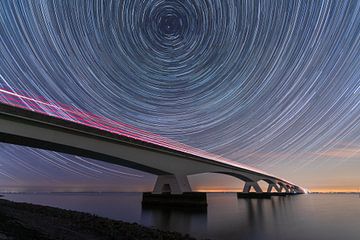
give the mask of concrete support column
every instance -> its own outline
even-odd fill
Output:
[[[251,189],[251,187],[253,187],[257,193],[261,193],[262,191],[262,190],[258,184],[257,182],[245,182],[245,184],[243,190],[244,193],[249,193]]]
[[[270,193],[271,193],[272,189],[274,188],[277,192],[281,192],[281,187],[278,187],[278,185],[274,183],[270,183],[268,186],[267,192]]]
[[[285,193],[289,193],[289,189],[287,187],[284,183],[279,182],[280,190],[281,193],[284,189],[285,191]]]
[[[291,188],[289,186],[286,185],[284,186],[286,193],[291,193]]]
[[[187,176],[183,175],[159,175],[157,179],[153,192],[153,194],[169,193],[174,194],[182,194],[185,192],[190,192],[192,191]]]

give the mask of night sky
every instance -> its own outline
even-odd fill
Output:
[[[115,1],[31,0],[27,1],[0,0],[0,88],[74,107],[148,131],[266,171],[313,190],[357,190],[360,185],[360,1],[303,1],[177,0],[121,0]],[[85,190],[150,190],[155,179],[154,175],[79,157],[0,143],[0,190],[31,190],[35,189],[80,191]],[[189,178],[195,189],[237,188],[239,183],[237,179],[207,175]]]

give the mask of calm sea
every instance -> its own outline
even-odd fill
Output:
[[[358,194],[314,194],[285,197],[274,197],[270,199],[237,199],[236,194],[224,193],[214,193],[208,194],[208,207],[206,211],[187,211],[152,209],[142,209],[141,204],[142,195],[138,193],[52,193],[50,194],[5,194],[5,198],[18,202],[24,202],[57,207],[91,213],[110,218],[130,222],[135,222],[147,226],[189,234],[200,239],[207,238],[217,240],[248,239],[287,239],[291,240],[302,239],[316,239],[337,240],[360,239],[360,199]]]

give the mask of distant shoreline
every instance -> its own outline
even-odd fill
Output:
[[[145,227],[135,223],[130,223],[108,219],[91,214],[57,208],[25,203],[18,203],[7,200],[0,199],[0,239],[7,239],[26,240],[31,239],[44,240],[61,239],[65,240],[86,239],[100,240],[113,239],[150,239],[185,240],[195,240],[195,238],[175,232],[164,231],[156,229]]]

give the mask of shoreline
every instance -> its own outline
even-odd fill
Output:
[[[119,239],[123,240],[128,239],[143,239],[190,240],[195,240],[195,238],[175,232],[164,231],[143,226],[136,223],[129,223],[97,216],[92,214],[52,207],[38,205],[27,203],[18,203],[3,199],[0,199],[0,240],[27,240],[31,239],[44,240],[60,239],[67,240],[78,240],[85,239],[89,240],[106,239],[112,240]]]

